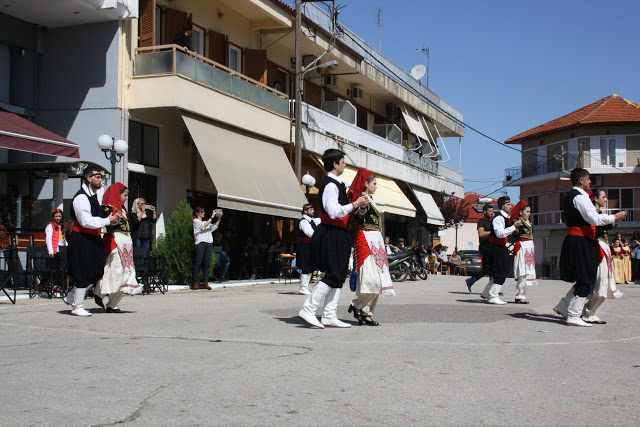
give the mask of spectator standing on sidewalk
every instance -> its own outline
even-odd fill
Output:
[[[479,241],[479,248],[480,254],[483,259],[485,258],[484,252],[487,247],[490,237],[491,221],[494,215],[493,205],[489,204],[485,204],[483,207],[483,218],[480,219],[477,224],[477,229]],[[470,294],[472,285],[485,276],[484,270],[482,270],[475,275],[465,280],[465,281],[468,290]]]
[[[218,229],[221,220],[222,212],[217,216],[217,210],[213,210],[212,215],[207,221],[204,221],[205,209],[197,206],[194,210],[193,228],[195,244],[195,256],[193,274],[193,289],[196,290],[200,289],[199,283],[200,271],[201,266],[203,270],[203,282],[200,284],[203,289],[211,290],[209,284],[208,286],[210,266],[213,250],[213,239],[212,232]],[[211,223],[217,218],[215,224]]]
[[[151,244],[152,224],[155,224],[157,220],[157,213],[155,207],[151,205],[147,205],[145,199],[141,198],[136,198],[132,204],[130,218],[134,247],[139,248],[150,248]]]

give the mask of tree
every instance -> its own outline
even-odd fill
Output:
[[[445,229],[457,226],[459,227],[468,217],[470,209],[472,208],[470,203],[463,199],[454,197],[442,192],[433,194],[434,199],[442,214],[444,219],[444,224],[440,229]]]

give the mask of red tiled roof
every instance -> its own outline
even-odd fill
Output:
[[[469,192],[464,194],[464,200],[472,206],[469,209],[469,215],[465,222],[476,223],[483,217],[483,211],[478,212],[473,206],[478,204],[478,199],[481,198],[488,197],[481,194],[474,192]],[[497,204],[497,199],[492,198],[492,202],[494,205]]]
[[[636,123],[640,125],[640,105],[614,94],[604,98],[570,113],[512,137],[505,141],[507,143],[520,143],[526,140],[557,131],[587,125]]]

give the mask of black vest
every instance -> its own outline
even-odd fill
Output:
[[[304,217],[300,219],[300,222],[305,221],[309,222],[314,232],[317,226],[315,222],[316,221],[308,221]],[[306,238],[308,237],[301,229],[298,222],[298,238]]]
[[[76,197],[83,195],[86,196],[89,200],[91,208],[91,212],[92,216],[97,217],[101,217],[101,207],[96,194],[89,196],[82,187],[74,196],[72,202],[72,204]],[[70,214],[71,219],[76,222],[77,218],[75,213],[75,209],[72,208]]]
[[[490,237],[494,238],[499,239],[495,233],[494,226],[494,222],[500,215],[504,220],[505,225],[504,228],[506,228],[510,226],[509,219],[508,217],[506,218],[499,212],[494,215],[494,216],[491,221],[490,233]]]
[[[326,186],[327,185],[332,182],[338,187],[339,192],[338,201],[340,205],[347,205],[350,203],[347,196],[346,191],[346,186],[343,182],[341,183],[327,175],[324,179],[319,188],[318,196],[320,203],[320,210],[322,214],[326,214],[323,204],[323,193]]]
[[[575,207],[573,203],[574,198],[580,194],[582,194],[576,189],[571,189],[567,194],[564,199],[564,205],[563,207],[565,216],[566,226],[569,227],[577,227],[590,226],[590,224],[584,219],[580,213]]]

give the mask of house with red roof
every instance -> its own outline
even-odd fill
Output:
[[[592,189],[601,188],[606,190],[608,199],[607,213],[628,210],[627,220],[620,224],[617,231],[630,238],[633,231],[640,228],[640,136],[640,105],[614,94],[599,100],[565,115],[525,131],[506,140],[506,144],[519,144],[522,149],[522,162],[520,166],[506,169],[504,185],[520,187],[520,196],[532,207],[532,220],[534,227],[534,242],[536,249],[536,263],[542,267],[538,274],[544,276],[552,276],[555,270],[562,242],[566,233],[562,208],[564,196],[571,187],[569,176],[571,170],[576,167],[586,168],[591,173]]]
[[[451,253],[456,247],[460,250],[477,250],[479,244],[477,230],[477,223],[483,216],[483,206],[488,203],[494,205],[496,213],[497,211],[497,199],[486,196],[476,192],[466,192],[463,199],[468,210],[468,217],[460,228],[456,232],[456,228],[448,228],[439,232],[439,243],[449,247],[447,253]]]

